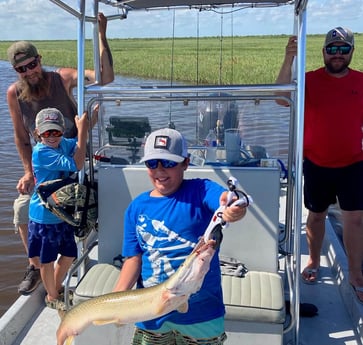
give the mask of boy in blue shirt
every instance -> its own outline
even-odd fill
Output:
[[[138,288],[150,287],[162,283],[172,275],[191,252],[206,229],[216,209],[222,204],[226,204],[227,193],[225,188],[208,179],[184,179],[184,171],[188,168],[189,162],[186,140],[177,130],[166,128],[151,133],[145,143],[144,156],[141,161],[145,164],[154,189],[143,193],[133,200],[125,212],[123,254],[126,258],[114,291],[123,291],[131,289],[136,282]],[[154,320],[137,323],[134,338],[134,344],[172,343],[177,344],[222,344],[226,338],[224,331],[224,309],[218,253],[212,259],[209,270],[199,291],[191,296],[188,302],[189,307],[187,313],[172,312]],[[223,213],[223,219],[228,222],[240,220],[246,214],[246,208],[237,206],[226,207]]]
[[[65,303],[61,299],[59,293],[62,287],[62,283],[66,274],[77,254],[77,248],[74,237],[74,231],[73,227],[56,216],[43,206],[38,195],[35,191],[30,201],[28,229],[29,227],[28,242],[29,258],[39,257],[41,264],[40,272],[43,284],[47,293],[45,300],[47,306],[56,309],[65,310]],[[78,138],[64,138],[65,124],[63,114],[56,108],[47,108],[40,111],[36,116],[35,137],[39,139],[32,152],[32,164],[35,181],[35,190],[40,183],[47,181],[66,177],[83,168],[86,155],[87,137],[89,126],[88,117],[86,111],[81,117],[75,116],[75,121],[78,131]],[[98,108],[94,112],[93,116],[97,116]],[[60,256],[57,261],[58,253]]]

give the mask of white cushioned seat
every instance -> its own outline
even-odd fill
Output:
[[[119,277],[120,269],[110,264],[97,264],[92,266],[88,272],[84,276],[77,286],[74,294],[73,303],[76,304],[93,297],[96,297],[107,293],[111,293]]]
[[[282,280],[280,275],[276,273],[253,271],[249,271],[243,278],[227,275],[222,275],[222,283],[224,303],[226,308],[226,313],[225,318],[228,320],[261,322],[274,323],[284,323],[285,319],[285,305]]]

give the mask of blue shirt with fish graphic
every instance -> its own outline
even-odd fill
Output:
[[[142,254],[141,281],[138,288],[153,286],[162,283],[175,273],[177,269],[197,244],[199,237],[203,235],[215,211],[219,206],[219,197],[225,190],[221,185],[207,179],[185,179],[176,193],[163,197],[150,197],[150,191],[141,194],[130,204],[125,214],[124,229],[123,256],[128,257]],[[216,252],[211,262],[209,271],[206,275],[201,289],[189,298],[189,308],[187,313],[172,312],[159,318],[137,324],[138,328],[153,330],[160,328],[165,321],[181,324],[190,324],[208,321],[223,316],[225,311],[223,301],[221,285],[221,275],[218,256],[218,252]]]

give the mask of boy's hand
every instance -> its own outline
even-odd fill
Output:
[[[223,212],[223,220],[227,222],[234,222],[239,220],[243,218],[245,215],[247,211],[247,207],[245,206],[227,206]],[[223,192],[221,195],[220,200],[220,204],[222,205],[226,205],[228,200],[227,198],[228,192]],[[233,197],[233,201],[237,200],[237,197]]]

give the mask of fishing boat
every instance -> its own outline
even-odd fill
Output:
[[[187,85],[179,84],[115,86],[84,85],[83,78],[79,79],[77,97],[79,115],[97,103],[102,103],[102,111],[96,131],[90,132],[89,158],[87,172],[92,183],[96,183],[98,191],[98,226],[78,242],[79,254],[65,281],[65,299],[67,306],[71,308],[69,291],[73,290],[73,305],[112,291],[122,263],[122,236],[123,212],[133,198],[151,187],[145,168],[140,162],[145,136],[153,130],[165,127],[176,128],[184,134],[188,141],[191,165],[186,172],[186,178],[199,177],[212,179],[224,185],[231,176],[238,180],[243,191],[252,196],[253,202],[245,218],[223,230],[224,237],[220,249],[220,257],[228,261],[228,270],[222,274],[224,303],[226,307],[225,324],[228,345],[346,344],[355,345],[363,343],[363,305],[359,303],[348,282],[347,258],[339,234],[339,211],[334,210],[326,220],[326,231],[318,284],[308,285],[301,282],[300,273],[308,258],[305,235],[306,212],[302,202],[302,153],[304,114],[304,81],[306,44],[307,0],[251,0],[247,1],[169,0],[80,0],[76,7],[61,0],[50,0],[78,20],[77,49],[79,76],[84,70],[85,23],[97,26],[97,15],[100,5],[115,9],[115,15],[108,15],[108,19],[126,19],[132,11],[170,10],[186,9],[199,12],[211,10],[277,7],[288,6],[291,10],[291,22],[298,37],[298,54],[294,68],[294,83],[283,85],[272,84],[244,85]],[[20,296],[0,320],[0,345],[55,344],[60,318],[57,312],[44,306],[44,288],[40,286],[29,296]],[[99,326],[91,325],[73,340],[76,345],[107,344],[130,345],[134,327],[132,323],[118,328],[113,324]],[[210,129],[217,134],[218,146],[207,146],[205,139]],[[276,101],[285,90],[291,93],[291,98],[284,98],[291,107],[278,107]],[[97,30],[94,30],[94,52],[98,51]],[[242,275],[235,274],[239,267],[246,267],[248,272]],[[97,52],[94,63],[97,76],[100,72]]]

